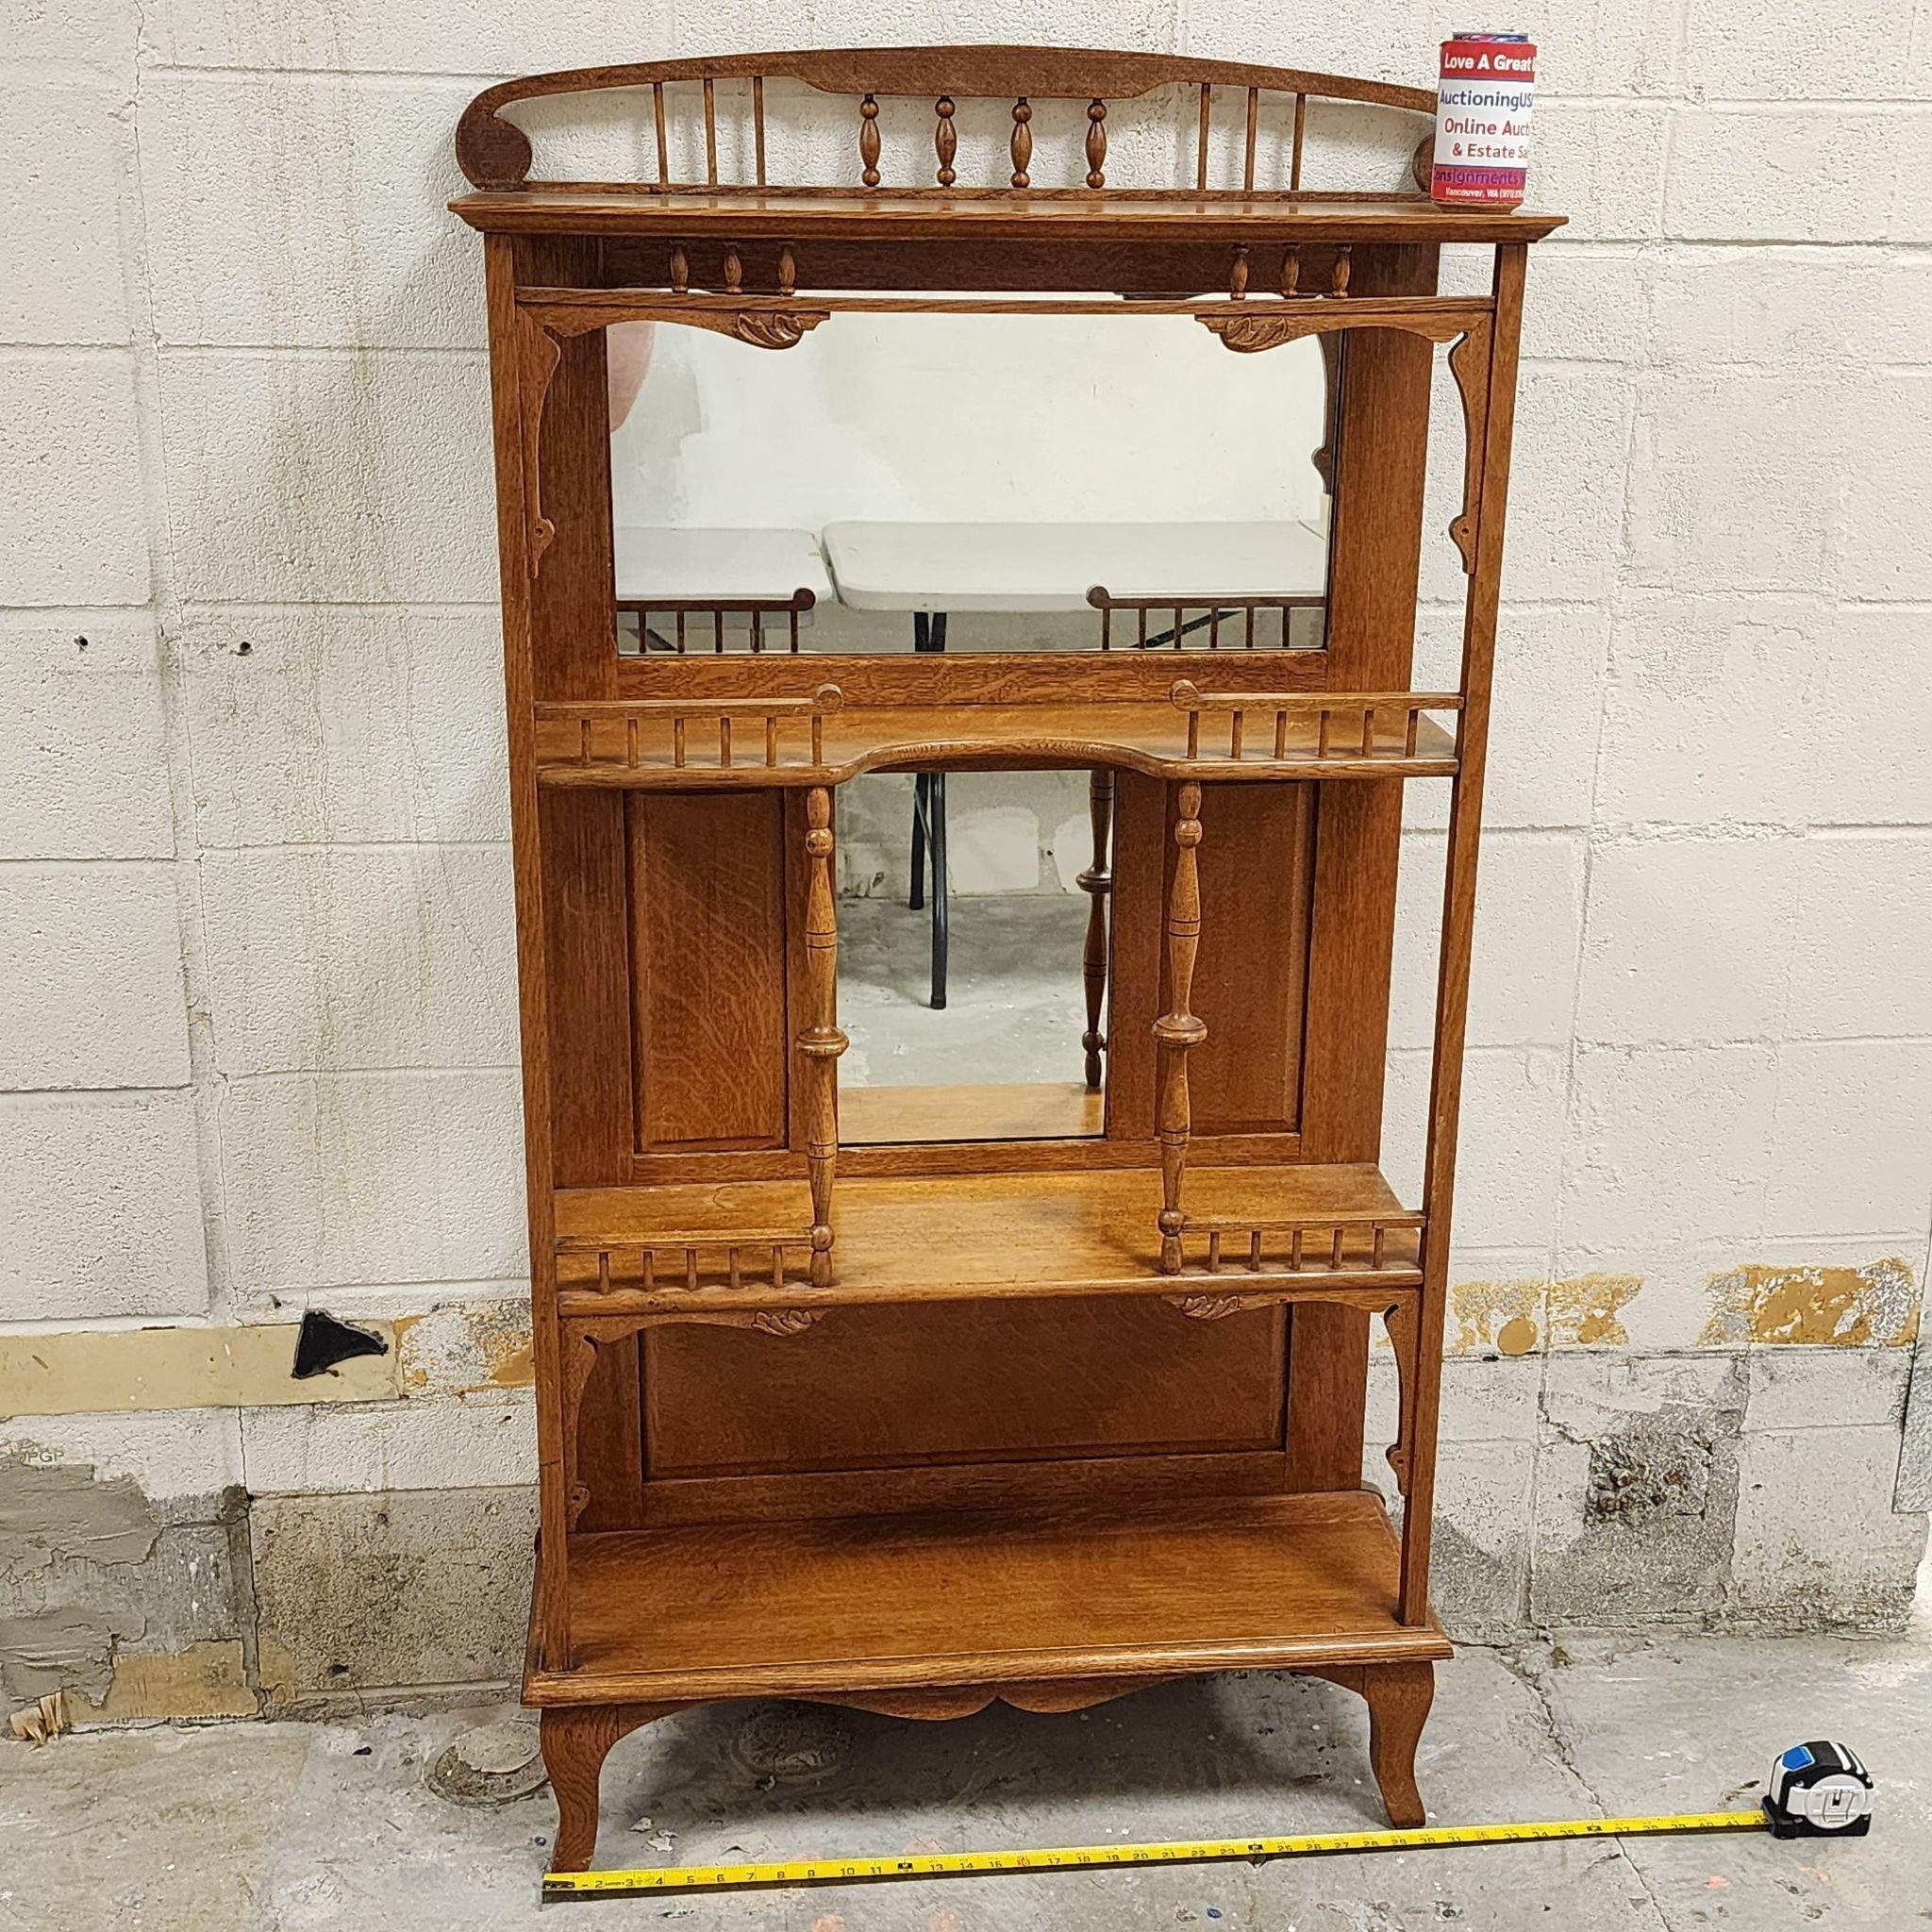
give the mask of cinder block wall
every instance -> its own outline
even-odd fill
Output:
[[[17,205],[0,233],[0,1684],[14,1702],[64,1687],[79,1717],[226,1713],[503,1681],[520,1646],[532,1457],[480,273],[476,244],[444,211],[455,115],[480,84],[512,71],[785,42],[983,37],[1164,47],[1424,80],[1449,11],[1348,0],[1297,21],[1246,0],[837,10],[674,5],[231,8],[202,0],[8,5],[0,164]],[[1535,262],[1477,969],[1447,1413],[1442,1591],[1452,1622],[1478,1636],[1551,1623],[1890,1624],[1905,1612],[1932,1494],[1932,1376],[1906,1417],[1932,1194],[1932,13],[1868,0],[1805,8],[1736,0],[1601,1],[1524,12],[1544,51],[1535,198],[1574,217]],[[291,1324],[311,1304],[376,1327],[390,1352],[292,1382]],[[1391,1165],[1419,1144],[1425,1008],[1398,1011]],[[1417,950],[1443,835],[1423,807],[1410,834]],[[1446,563],[1424,623],[1438,669],[1453,625]]]

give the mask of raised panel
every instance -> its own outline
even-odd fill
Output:
[[[1310,785],[1231,784],[1204,787],[1198,856],[1203,924],[1191,1002],[1208,1033],[1188,1058],[1193,1131],[1197,1135],[1295,1131],[1299,1124],[1315,805]]]
[[[740,793],[630,793],[626,810],[637,1144],[641,1150],[774,1147],[785,1143],[788,1065],[786,1028],[786,864],[782,792],[761,791]]]
[[[1027,1305],[997,1302],[838,1309],[799,1338],[697,1325],[654,1329],[646,1341],[645,1473],[648,1477],[923,1466],[953,1462],[1275,1448],[1283,1442],[1284,1324],[1280,1309],[1256,1310],[1212,1322],[1192,1322],[1164,1301],[1108,1300]]]

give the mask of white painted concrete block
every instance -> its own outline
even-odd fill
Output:
[[[1718,1041],[1777,1036],[1784,1024],[1789,963],[1796,915],[1790,877],[1799,844],[1791,839],[1715,839],[1673,837],[1603,842],[1593,850],[1575,1024],[1581,1040],[1622,1045]]]
[[[1777,1077],[1776,1052],[1766,1045],[1580,1048],[1575,1058],[1574,1108],[1560,1216],[1562,1244],[1605,1257],[1638,1257],[1659,1245],[1701,1239],[1752,1239],[1764,1226],[1764,1196],[1774,1160],[1764,1124],[1774,1104]]]
[[[1767,1139],[1771,1156],[1765,1221],[1770,1231],[1792,1235],[1875,1233],[1924,1225],[1925,1203],[1932,1195],[1932,1041],[1791,1041],[1779,1050],[1777,1108]]]
[[[1572,244],[1553,238],[1534,250],[1529,269],[1523,325],[1523,353],[1526,358],[1635,364],[1644,358],[1648,267],[1646,256],[1633,248]],[[1532,198],[1538,206],[1562,207],[1545,195],[1539,174]],[[1483,275],[1472,292],[1489,293],[1489,279]]]
[[[188,601],[446,602],[492,600],[498,589],[488,382],[482,358],[473,355],[317,352],[275,356],[182,352],[162,357],[161,376],[177,592]]]
[[[1543,1049],[1474,1049],[1468,1056],[1464,1074],[1455,1228],[1457,1241],[1475,1247],[1546,1246],[1554,1229],[1563,1136],[1564,1056]],[[1423,1174],[1429,1070],[1427,1052],[1407,1049],[1389,1056],[1382,1168],[1406,1204],[1419,1203]]]
[[[67,85],[15,82],[9,85],[9,113],[0,121],[0,175],[15,187],[8,219],[0,227],[0,341],[14,343],[121,343],[129,340],[119,198],[121,181],[129,160],[120,92],[107,84]]]
[[[1897,0],[1840,0],[1827,10],[1807,5],[1805,0],[1698,0],[1685,10],[1683,78],[1690,95],[1726,102],[1866,100],[1899,95],[1907,24]]]
[[[161,72],[143,86],[139,113],[156,332],[164,343],[473,347],[484,341],[481,242],[443,204],[467,188],[454,158],[453,129],[476,83],[466,79],[397,80],[315,75],[268,76]],[[264,221],[275,229],[275,246],[259,245]]]
[[[1607,611],[1583,604],[1540,605],[1507,601],[1500,612],[1484,802],[1484,825],[1489,828],[1586,826],[1590,824],[1610,625]],[[1455,690],[1458,680],[1464,607],[1459,603],[1425,607],[1419,614],[1414,690]],[[1447,824],[1448,787],[1422,782],[1406,787],[1405,822],[1416,826]]]
[[[1718,584],[1731,591],[1830,591],[1840,544],[1846,401],[1843,386],[1821,376],[1683,374],[1640,379],[1629,479],[1629,580],[1641,586],[1704,591]]]
[[[112,350],[0,353],[0,522],[14,537],[0,552],[0,606],[60,607],[144,603],[150,591],[149,564],[131,358]]]
[[[232,1080],[223,1092],[220,1124],[231,1277],[241,1291],[289,1293],[358,1284],[450,1283],[525,1276],[528,1268],[518,1080],[508,1071],[305,1075]]]
[[[1894,363],[1932,363],[1932,258],[1916,255],[1888,259],[1883,269],[1880,290],[1874,311],[1866,319],[1872,333],[1872,359]]]
[[[1847,469],[1844,591],[1856,598],[1932,601],[1932,559],[1924,535],[1932,526],[1932,446],[1924,427],[1932,418],[1932,370],[1878,369],[1860,372],[1846,430],[1853,459]]]
[[[197,842],[205,848],[291,842],[502,841],[509,836],[499,619],[494,608],[283,608],[193,609],[185,614],[177,645],[189,726]]]
[[[404,9],[383,6],[379,0],[341,0],[323,12],[229,8],[217,0],[160,0],[149,25],[160,60],[172,66],[447,74],[458,67],[476,75],[506,75],[609,63],[683,45],[667,6],[627,8],[605,0],[568,9],[510,9],[480,13],[452,0]]]
[[[1528,365],[1520,375],[1504,585],[1507,593],[1516,601],[1588,601],[1606,596],[1614,578],[1621,547],[1624,495],[1623,460],[1627,442],[1628,380],[1609,368]]]
[[[172,867],[148,863],[75,865],[33,863],[0,867],[0,1007],[9,1017],[0,1040],[0,1091],[170,1087],[189,1078],[181,944]]]
[[[1928,934],[1928,908],[1932,908],[1932,833],[1878,831],[1817,833],[1800,848],[1793,885],[1797,914],[1792,945],[1789,1024],[1791,1033],[1805,1037],[1932,1036],[1932,934]]]
[[[217,1064],[223,1074],[417,1067],[514,1067],[517,1063],[516,971],[510,858],[508,846],[417,846],[291,852],[257,850],[208,854],[202,861],[204,920]]]
[[[1740,1607],[1776,1615],[1781,1623],[1809,1624],[1884,1613],[1902,1618],[1910,1598],[1907,1585],[1926,1545],[1926,1517],[1893,1512],[1890,1503],[1899,1453],[1898,1431],[1886,1425],[1746,1433],[1741,1445],[1732,1590]]]
[[[1612,632],[1611,674],[1604,702],[1598,807],[1607,826],[1643,824],[1798,825],[1837,815],[1842,767],[1820,753],[1820,704],[1831,702],[1832,680],[1822,676],[1836,616],[1824,599],[1792,594],[1746,596],[1729,591],[1720,593],[1637,592],[1623,600]]]
[[[331,1493],[510,1486],[536,1480],[535,1403],[527,1393],[505,1397],[426,1398],[395,1405],[254,1408],[242,1411],[242,1440],[249,1489],[257,1494]]]
[[[1745,104],[1674,108],[1665,193],[1666,233],[1691,241],[1831,242],[1879,241],[1897,232],[1896,183],[1924,137],[1911,109],[1813,105],[1773,107]]]
[[[0,0],[0,44],[7,46],[8,62],[58,80],[70,79],[76,68],[119,79],[131,89],[140,13],[134,0],[66,0],[59,6],[47,5],[45,0]]]
[[[156,1502],[208,1498],[242,1482],[239,1422],[235,1411],[208,1409],[23,1417],[0,1421],[0,1457],[67,1466],[90,1465],[101,1480],[132,1480]]]
[[[1807,366],[1836,370],[1866,360],[1907,359],[1886,353],[1898,330],[1880,322],[1892,275],[1888,253],[1878,248],[1794,248],[1762,246],[1746,249],[1676,246],[1648,259],[1651,353],[1657,362],[1673,367],[1787,370]]]
[[[1932,717],[1932,608],[1845,606],[1838,609],[1818,703],[1814,756],[1830,775],[1830,821],[1840,824],[1932,824],[1932,760],[1924,754],[1924,721]]]
[[[1629,101],[1607,112],[1601,104],[1544,97],[1537,105],[1532,141],[1531,205],[1569,215],[1565,237],[1574,240],[1642,240],[1662,233],[1669,111],[1662,104]]]
[[[1858,1425],[1897,1427],[1902,1418],[1912,1362],[1910,1349],[1897,1348],[1781,1347],[1754,1350],[1746,1357],[1749,1386],[1745,1423],[1746,1431],[1797,1431]]]
[[[201,1316],[209,1305],[192,1105],[187,1092],[129,1096],[12,1095],[0,1100],[0,1312],[8,1321],[83,1320],[110,1317]]]
[[[0,619],[0,853],[14,858],[166,858],[174,850],[158,650],[152,618],[98,612]]]
[[[1584,845],[1581,834],[1497,832],[1486,837],[1481,856],[1475,933],[1472,956],[1469,1039],[1474,1045],[1555,1045],[1570,1039],[1582,918]],[[1391,1041],[1396,1047],[1426,1046],[1432,1037],[1446,838],[1433,832],[1406,834],[1398,887],[1395,961],[1391,992]]]

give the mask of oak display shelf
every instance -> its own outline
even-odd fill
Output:
[[[577,1574],[576,1670],[555,1675],[533,1670],[527,1692],[539,1704],[581,1702],[587,1682],[601,1695],[639,1703],[958,1689],[1122,1674],[1153,1678],[1203,1671],[1438,1659],[1451,1653],[1438,1624],[1403,1625],[1396,1613],[1398,1543],[1379,1497],[1361,1491],[1183,1501],[1140,1509],[978,1508],[800,1521],[693,1524],[585,1537]]]
[[[1431,137],[1434,91],[1291,69],[1074,48],[929,47],[746,54],[529,76],[485,90],[458,125],[459,216],[482,236],[489,314],[520,985],[541,1524],[526,1677],[559,1810],[556,1868],[591,1862],[603,1759],[639,1724],[715,1698],[788,1695],[928,1719],[1006,1703],[1066,1712],[1190,1673],[1258,1666],[1319,1674],[1367,1700],[1375,1780],[1396,1824],[1423,1822],[1414,1758],[1446,1641],[1428,1601],[1439,1396],[1482,794],[1526,254],[1560,217],[1436,209],[1423,195],[1320,180],[1348,116]],[[1091,586],[1081,649],[863,657],[806,646],[813,587],[733,583],[641,607],[641,652],[618,649],[606,330],[629,323],[712,331],[752,355],[787,351],[848,316],[973,315],[1024,334],[1032,316],[1178,318],[1239,356],[1318,345],[1327,587]],[[838,861],[841,790],[864,773],[1042,769],[1089,774],[1085,1016],[1058,1086],[840,1091]],[[1449,788],[1440,964],[1420,1200],[1406,1206],[1380,1171],[1402,793],[1417,781]],[[519,102],[623,92],[654,178],[635,184],[535,179]],[[1414,687],[1417,587],[1426,543],[1449,544],[1467,584],[1455,688]],[[1368,1366],[1377,1324],[1395,1364],[1399,1412],[1385,1460],[1401,1516],[1362,1482]],[[1116,103],[1175,121],[1177,179],[1125,180],[1108,148]],[[801,99],[850,129],[850,172],[833,183],[783,179]],[[1431,394],[1453,407],[1454,516],[1427,529]],[[1487,292],[1439,291],[1445,243],[1492,250]],[[1006,116],[997,165],[961,160],[961,104]]]

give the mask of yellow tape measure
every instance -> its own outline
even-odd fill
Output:
[[[1005,1851],[920,1854],[880,1858],[835,1858],[752,1864],[546,1874],[541,1893],[545,1901],[708,1890],[1234,1860],[1262,1861],[1285,1857],[1621,1836],[1767,1830],[1763,1809],[1676,1815],[1374,1830],[1276,1837]]]

